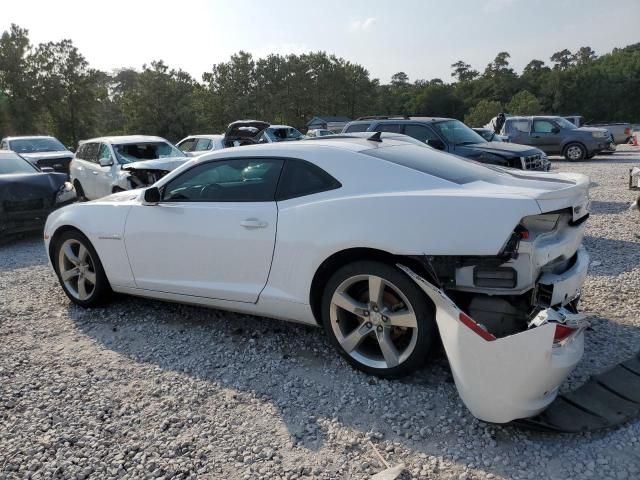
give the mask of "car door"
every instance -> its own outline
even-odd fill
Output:
[[[445,144],[435,132],[427,126],[419,124],[405,124],[402,133],[433,147],[433,148],[440,149],[446,148]]]
[[[534,119],[532,124],[531,133],[531,145],[532,145],[548,153],[559,153],[560,151],[561,140],[560,129],[556,123],[549,119]]]
[[[97,162],[94,170],[98,172],[95,176],[95,198],[101,198],[111,194],[117,173],[119,169],[119,165],[116,161],[110,145],[104,143],[100,143],[98,151]]]
[[[196,165],[170,181],[161,188],[161,201],[155,205],[134,205],[128,215],[124,235],[130,263],[137,287],[148,290],[241,302],[256,302],[267,281],[275,244],[277,213],[275,193],[284,160],[267,158],[235,158],[210,161]]]
[[[92,143],[94,142],[84,144],[85,146],[78,170],[80,170],[78,174],[85,197],[89,199],[94,199],[98,198],[97,193],[97,176],[100,174],[97,162],[99,143]]]
[[[525,145],[531,145],[530,131],[531,129],[531,119],[515,118],[513,119],[506,119],[504,129],[504,133],[509,137],[509,142]]]

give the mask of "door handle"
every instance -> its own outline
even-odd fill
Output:
[[[268,226],[268,222],[264,222],[254,218],[250,218],[244,220],[240,222],[240,225],[246,228],[264,228]]]
[[[91,172],[95,175],[98,175],[98,172],[97,171],[93,171]]]

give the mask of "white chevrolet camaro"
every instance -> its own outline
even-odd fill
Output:
[[[334,346],[351,365],[370,373],[391,378],[406,374],[422,366],[437,342],[443,342],[461,398],[476,417],[493,422],[505,422],[538,414],[556,397],[558,388],[583,355],[584,325],[577,316],[577,304],[589,261],[581,243],[588,214],[588,177],[576,174],[525,172],[490,167],[377,133],[370,138],[337,135],[317,139],[227,149],[190,160],[145,190],[124,191],[92,202],[71,205],[51,214],[45,228],[45,242],[53,267],[68,298],[85,308],[104,303],[112,292],[207,306],[322,326]]]

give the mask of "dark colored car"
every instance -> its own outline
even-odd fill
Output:
[[[58,172],[69,174],[69,165],[74,156],[73,152],[67,149],[60,141],[53,137],[49,136],[18,136],[14,137],[5,137],[0,143],[0,150],[12,150],[33,164],[40,168],[45,167],[49,167]]]
[[[14,152],[0,149],[0,238],[8,234],[19,233],[41,229],[49,213],[55,209],[75,201],[77,195],[72,185],[68,182],[66,174],[54,172],[50,167],[45,167],[41,170]]]
[[[562,155],[569,161],[578,161],[591,158],[601,152],[609,150],[613,140],[610,133],[605,128],[583,127],[578,127],[563,117],[555,116],[532,116],[530,117],[507,117],[500,133],[507,136],[510,142],[537,147],[546,153],[552,155]]]
[[[550,164],[545,154],[540,149],[510,143],[498,142],[488,142],[481,136],[463,123],[456,119],[432,117],[409,117],[402,119],[370,119],[353,121],[346,125],[342,133],[369,131],[391,132],[407,135],[427,144],[433,148],[484,163],[526,170],[549,171]]]

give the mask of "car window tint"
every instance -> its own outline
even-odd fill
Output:
[[[367,131],[368,127],[369,127],[370,123],[360,123],[358,124],[354,124],[348,125],[346,129],[345,128],[345,133],[363,132]]]
[[[83,159],[89,161],[93,162],[97,162],[98,151],[99,145],[98,143],[87,143],[89,144],[85,144],[85,149]]]
[[[410,124],[405,126],[404,134],[409,136],[422,142],[426,142],[428,140],[435,140],[440,139],[432,130],[425,126],[421,125],[414,125]]]
[[[533,125],[533,132],[540,133],[551,133],[554,127],[553,123],[547,120],[534,120]]]
[[[515,120],[507,120],[507,124],[506,131],[513,134],[518,133],[529,133],[530,129],[530,120],[524,119],[519,119]]]
[[[339,188],[341,185],[338,181],[326,172],[315,165],[309,163],[301,160],[290,159],[286,161],[278,187],[276,198],[279,201],[312,194]]]
[[[276,189],[282,168],[283,160],[279,159],[234,159],[209,162],[191,168],[167,184],[163,190],[163,201],[182,202],[257,202],[274,201]]]
[[[196,151],[205,151],[210,149],[211,148],[212,140],[204,138],[199,138],[201,139],[198,139],[193,150]]]
[[[383,123],[385,124],[380,124],[375,127],[374,129],[375,131],[384,132],[400,133],[401,128],[401,124],[397,124]]]
[[[110,158],[111,154],[108,145],[104,144],[101,144],[99,149],[98,158],[99,159],[106,159]]]
[[[196,139],[192,138],[185,140],[177,145],[178,148],[184,152],[189,152],[193,151],[196,144]]]

